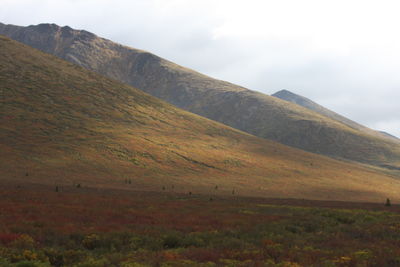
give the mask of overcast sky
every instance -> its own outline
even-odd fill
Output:
[[[143,49],[216,78],[226,80],[248,88],[270,94],[282,89],[286,89],[309,98],[349,118],[374,129],[383,130],[400,137],[400,1],[338,0],[263,0],[115,0],[0,0],[0,22],[25,26],[40,23],[55,23],[61,26],[68,25],[77,29],[84,29],[111,40],[133,47]]]

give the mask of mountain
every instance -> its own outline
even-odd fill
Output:
[[[397,141],[400,141],[400,139],[397,137],[384,131],[380,131],[378,132],[385,136],[389,138],[393,139]]]
[[[390,139],[392,141],[400,142],[399,139],[387,133],[373,130],[369,128],[355,122],[326,108],[305,97],[296,94],[287,90],[281,90],[271,95],[283,100],[291,102],[301,106],[325,116],[344,124],[354,129],[359,130],[367,134],[382,138]]]
[[[212,78],[178,65],[145,51],[135,49],[120,45],[83,30],[74,30],[69,27],[60,27],[54,24],[42,24],[34,26],[23,27],[11,25],[0,24],[0,33],[21,42],[121,82],[131,85],[181,108],[224,124],[260,137],[272,140],[308,151],[333,157],[393,168],[400,168],[400,147],[399,143],[380,136],[373,135],[295,104],[223,81]]]
[[[65,186],[80,184],[84,187],[116,188],[159,191],[163,189],[184,192],[215,194],[237,194],[250,196],[353,200],[361,201],[381,201],[387,197],[397,200],[400,187],[398,175],[360,164],[340,161],[282,145],[278,143],[259,138],[177,108],[132,87],[107,78],[7,38],[0,36],[0,175],[0,182],[24,186],[32,183]]]

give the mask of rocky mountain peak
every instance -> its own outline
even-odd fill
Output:
[[[295,95],[295,94],[288,90],[284,89],[281,90],[273,94],[272,96],[279,95]]]
[[[36,25],[30,25],[29,28],[34,28],[39,32],[51,32],[58,31],[60,28],[61,27],[55,24],[43,23],[42,24]]]

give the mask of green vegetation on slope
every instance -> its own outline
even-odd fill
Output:
[[[3,181],[26,181],[61,185],[70,184],[81,184],[87,186],[123,188],[142,190],[160,190],[173,187],[178,192],[206,192],[219,185],[218,194],[225,195],[237,194],[276,197],[290,197],[324,199],[344,199],[380,201],[389,197],[397,200],[400,183],[394,176],[360,165],[338,161],[281,145],[267,140],[261,139],[176,108],[129,86],[110,80],[49,55],[4,37],[0,37],[0,88],[1,92],[0,123],[0,176]]]
[[[134,86],[152,95],[160,98],[176,106],[257,136],[277,141],[281,143],[316,153],[387,167],[395,169],[400,167],[400,146],[398,142],[392,142],[388,139],[375,136],[294,104],[229,83],[206,76],[189,69],[177,65],[147,52],[119,45],[88,32],[74,30],[68,27],[60,27],[54,24],[42,24],[34,26],[22,27],[0,24],[0,33],[32,46],[109,77]]]

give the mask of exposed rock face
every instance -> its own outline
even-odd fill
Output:
[[[212,78],[170,62],[148,52],[127,47],[112,42],[85,31],[74,30],[69,27],[62,27],[52,24],[42,24],[35,26],[22,27],[11,25],[0,24],[0,33],[11,38],[109,77],[134,86],[150,94],[191,112],[198,114],[263,138],[271,139],[282,143],[309,151],[335,157],[348,159],[378,165],[400,166],[400,145],[396,142],[361,131],[337,119],[333,119],[292,103],[260,93],[223,81]]]

